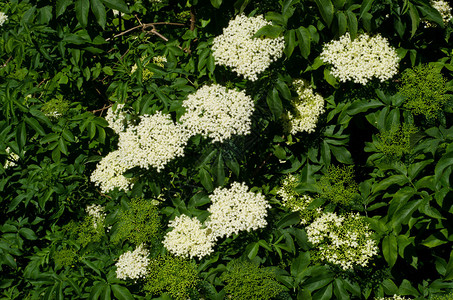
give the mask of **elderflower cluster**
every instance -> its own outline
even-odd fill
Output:
[[[259,228],[264,228],[267,224],[265,218],[267,215],[267,210],[270,206],[262,194],[249,191],[249,188],[243,183],[234,182],[229,189],[217,187],[209,197],[212,203],[208,210],[211,214],[209,218],[206,222],[206,226],[211,230],[212,234],[215,239],[231,236],[233,234],[237,234],[241,231],[246,231],[255,230]]]
[[[392,297],[387,297],[375,298],[375,300],[408,300],[411,298],[407,298],[399,295],[394,294]]]
[[[88,206],[87,205],[86,210],[87,214],[92,217],[93,222],[93,226],[96,230],[97,229],[99,224],[99,226],[103,226],[105,220],[106,214],[103,207],[101,205],[95,204],[93,204]]]
[[[124,158],[122,151],[117,150],[111,152],[106,156],[101,159],[96,168],[91,175],[90,180],[101,188],[102,193],[106,193],[115,189],[118,188],[127,192],[132,185],[133,181],[131,178],[127,178],[122,174],[128,169],[123,162]]]
[[[362,217],[358,214],[349,214],[345,216],[339,216],[335,213],[324,213],[310,224],[306,228],[308,239],[316,248],[313,257],[321,261],[326,261],[333,264],[338,265],[344,270],[351,270],[355,265],[366,266],[369,260],[377,254],[378,249],[375,241],[371,237],[372,233]]]
[[[12,151],[10,147],[7,147],[5,150],[5,151],[8,155],[8,157],[3,167],[5,168],[3,169],[8,169],[8,168],[16,166],[19,159],[20,158],[19,155],[13,152]]]
[[[154,57],[153,58],[153,63],[163,68],[164,67],[164,63],[167,62],[167,58],[163,56],[156,56]]]
[[[123,131],[124,131],[126,122],[127,111],[126,113],[123,109],[125,104],[118,104],[114,110],[112,105],[108,110],[105,118],[108,123],[110,128],[113,129],[114,132],[118,134]]]
[[[150,261],[148,257],[149,251],[145,249],[143,243],[133,251],[134,252],[129,251],[121,255],[118,260],[116,264],[117,269],[116,274],[117,278],[124,280],[128,278],[136,280],[140,278],[144,278],[147,273],[147,268]]]
[[[442,17],[444,24],[448,24],[453,18],[451,11],[452,9],[448,3],[447,1],[439,0],[437,1],[431,1],[431,6],[437,10],[440,14]]]
[[[331,73],[342,82],[351,81],[365,85],[366,83],[374,78],[378,78],[382,82],[392,77],[397,74],[399,59],[395,49],[391,47],[386,39],[379,35],[371,37],[366,34],[361,34],[352,41],[348,32],[338,40],[332,41],[324,45],[321,55],[321,59],[325,62],[333,65]]]
[[[3,25],[8,19],[8,17],[5,13],[1,12],[0,13],[0,26],[4,26]]]
[[[211,234],[209,234],[208,229],[204,228],[199,220],[195,217],[191,218],[186,215],[176,216],[176,218],[169,222],[169,227],[174,227],[171,231],[167,233],[163,241],[163,244],[168,251],[177,256],[188,257],[192,258],[196,256],[200,259],[205,256],[213,252],[213,248],[215,244],[214,240]]]
[[[271,22],[266,21],[261,14],[252,18],[244,15],[237,15],[235,19],[230,21],[228,27],[224,29],[223,34],[214,38],[212,49],[216,65],[224,65],[232,68],[232,70],[250,80],[255,81],[258,79],[257,75],[267,69],[271,63],[281,57],[285,46],[284,37],[272,38],[254,38],[255,33],[261,28],[267,25],[271,25]]]
[[[293,111],[289,111],[284,117],[284,121],[285,129],[292,134],[303,132],[311,133],[315,131],[316,124],[320,115],[324,112],[324,98],[318,94],[314,94],[313,90],[306,81],[300,79],[293,81],[293,86],[294,86],[299,97],[292,100]]]
[[[246,135],[250,133],[251,129],[251,119],[254,109],[254,101],[242,91],[229,90],[221,85],[214,84],[210,86],[204,86],[198,89],[196,93],[189,95],[187,99],[183,101],[182,106],[186,108],[185,114],[181,116],[180,120],[192,135],[200,134],[204,137],[212,138],[215,143],[217,141],[222,142],[227,139],[231,138],[232,135]]]
[[[159,111],[152,115],[144,115],[140,116],[140,123],[135,126],[129,126],[125,131],[120,133],[118,146],[120,152],[124,155],[123,166],[128,169],[138,166],[145,169],[154,168],[159,172],[164,168],[167,163],[173,159],[184,155],[184,148],[189,138],[186,130],[180,124],[176,124],[171,120],[170,116]]]
[[[283,201],[283,205],[289,209],[294,212],[299,212],[301,220],[301,224],[304,225],[308,224],[311,220],[318,217],[322,213],[322,208],[319,207],[315,209],[308,209],[309,205],[313,202],[314,199],[308,195],[300,195],[293,189],[299,184],[297,179],[294,175],[290,174],[284,178],[281,183],[281,186],[277,192],[277,195],[281,197]]]

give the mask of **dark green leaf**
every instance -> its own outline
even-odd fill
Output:
[[[56,3],[56,16],[58,17],[64,13],[68,5],[72,4],[73,2],[73,0],[57,0]]]
[[[207,170],[203,168],[201,168],[199,172],[200,179],[202,184],[208,192],[210,192],[214,189],[213,184],[212,178]]]
[[[97,21],[100,26],[104,29],[106,22],[106,13],[105,8],[101,1],[99,0],[91,0],[91,9],[96,18]]]
[[[45,132],[44,130],[37,120],[33,118],[25,117],[25,119],[26,123],[32,127],[37,133],[43,136],[47,134]]]
[[[295,30],[293,29],[289,30],[288,30],[285,35],[285,46],[286,44],[284,51],[285,55],[289,58],[292,54],[296,45],[296,39]]]
[[[211,3],[213,7],[218,8],[221,6],[222,2],[222,0],[211,0]]]
[[[124,1],[122,0],[101,0],[105,5],[106,6],[112,9],[114,9],[124,13],[129,13],[129,11],[128,7]]]
[[[90,5],[90,4],[89,0],[76,0],[75,7],[76,15],[77,19],[81,25],[82,27],[86,27],[88,22],[88,16]]]
[[[351,11],[346,11],[346,12],[348,20],[348,26],[351,39],[355,39],[357,35],[358,27],[358,21],[356,15],[356,14]]]
[[[374,0],[364,0],[361,5],[360,11],[359,18],[360,19],[369,11],[372,5],[373,1]]]
[[[293,260],[290,266],[291,275],[294,277],[298,277],[298,275],[302,273],[308,267],[310,263],[310,254],[307,250],[306,252],[301,252],[298,257]]]
[[[263,36],[271,38],[276,38],[280,36],[283,31],[283,27],[275,25],[266,25],[257,31],[254,36],[256,38]]]
[[[444,23],[441,15],[438,10],[432,7],[431,5],[427,4],[426,5],[418,6],[417,7],[419,10],[423,15],[423,17],[430,21],[434,22],[439,26],[443,28],[444,27]]]
[[[281,100],[278,94],[278,92],[276,88],[272,88],[274,89],[268,93],[267,98],[267,103],[269,108],[273,115],[276,120],[280,119],[280,118],[282,114],[283,108]]]
[[[133,300],[134,298],[130,292],[126,287],[118,285],[112,285],[111,287],[114,295],[117,299],[122,300]]]
[[[331,24],[334,16],[334,7],[331,1],[329,0],[315,0],[316,3],[323,19],[327,24],[330,27]]]
[[[343,12],[339,11],[336,15],[338,23],[338,35],[341,36],[345,34],[346,32],[347,24],[347,20],[346,16]]]
[[[396,261],[398,256],[397,249],[397,240],[395,234],[391,234],[383,238],[382,245],[382,251],[385,259],[391,268],[395,263]]]
[[[21,228],[19,231],[19,232],[25,239],[32,240],[36,240],[37,238],[37,237],[34,231],[28,228]]]
[[[311,50],[310,51],[311,45],[311,36],[309,31],[307,28],[300,26],[296,31],[299,47],[301,54],[304,58],[308,58],[309,55]]]
[[[420,20],[417,9],[416,8],[413,4],[409,2],[409,9],[411,21],[411,36],[412,38],[415,34],[420,22]]]

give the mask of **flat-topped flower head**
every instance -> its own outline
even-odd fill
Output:
[[[164,168],[166,164],[175,158],[180,157],[184,155],[184,148],[187,143],[189,137],[186,131],[181,124],[177,124],[171,120],[170,116],[159,111],[152,115],[146,115],[140,116],[140,121],[138,125],[134,126],[130,126],[124,131],[119,133],[119,141],[118,145],[120,150],[124,156],[124,167],[128,169],[136,166],[147,169],[153,167],[159,172]]]
[[[128,251],[120,256],[116,264],[117,269],[116,274],[117,278],[124,280],[128,278],[136,280],[145,277],[147,273],[147,268],[150,261],[148,257],[149,251],[145,249],[143,244],[136,248],[133,252]]]
[[[128,191],[133,184],[133,179],[127,178],[122,174],[129,168],[125,165],[124,160],[125,156],[121,151],[117,150],[111,152],[106,156],[101,159],[93,173],[91,175],[90,180],[101,188],[102,193],[106,193],[111,191],[117,188],[121,190]]]
[[[0,26],[4,26],[3,25],[8,19],[8,17],[5,13],[1,12],[0,13]]]
[[[189,258],[198,257],[199,259],[213,252],[213,248],[215,244],[214,240],[208,229],[202,227],[201,222],[195,217],[191,218],[186,215],[177,216],[177,217],[169,223],[169,227],[174,228],[167,233],[163,241],[165,248],[171,253],[177,256],[186,257],[184,258],[191,257]]]
[[[382,82],[391,78],[398,73],[398,65],[399,59],[397,54],[395,48],[391,47],[386,39],[379,35],[371,37],[366,34],[361,34],[352,41],[348,32],[337,40],[326,43],[320,56],[323,61],[332,65],[331,73],[342,82],[351,81],[365,85],[374,78],[378,79]]]
[[[339,216],[335,213],[324,213],[310,224],[306,228],[308,241],[315,246],[313,258],[320,261],[326,261],[333,264],[338,265],[345,270],[349,270],[358,265],[365,267],[373,256],[377,255],[378,248],[375,240],[371,238],[372,232],[363,218],[358,214],[350,214],[343,216]]]
[[[244,15],[237,15],[235,19],[230,21],[228,27],[225,28],[222,34],[214,38],[212,49],[215,60],[215,64],[231,67],[233,71],[249,80],[255,81],[258,79],[258,75],[268,68],[271,63],[281,57],[285,46],[284,37],[270,38],[255,38],[253,37],[259,29],[267,25],[273,24],[265,20],[263,16],[248,17]]]
[[[293,81],[293,86],[298,94],[297,98],[293,99],[291,103],[293,110],[287,112],[283,119],[286,131],[292,134],[303,132],[311,133],[315,131],[316,125],[319,117],[324,111],[324,99],[321,95],[313,93],[313,90],[306,81],[299,79]]]
[[[190,94],[186,100],[184,100],[182,106],[186,108],[185,114],[181,116],[180,121],[187,130],[193,135],[200,134],[204,137],[210,137],[214,142],[218,141],[221,142],[235,135],[246,135],[250,133],[251,129],[251,119],[254,109],[254,103],[251,97],[246,95],[245,92],[226,88],[218,84],[210,85],[206,85],[197,90],[194,94]]]
[[[267,214],[267,210],[270,206],[264,196],[260,193],[251,192],[245,183],[234,182],[230,188],[216,188],[210,196],[212,203],[208,210],[211,214],[209,218],[206,222],[206,226],[211,230],[215,239],[224,237],[228,237],[233,234],[237,234],[241,231],[247,231],[256,230],[260,228],[264,228],[267,224],[266,218]]]

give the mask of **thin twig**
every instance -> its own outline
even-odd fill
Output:
[[[141,28],[142,31],[146,30],[148,28],[152,27],[155,32],[152,32],[157,35],[157,31],[155,29],[155,25],[167,25],[180,26],[184,26],[186,25],[181,23],[165,22],[161,22],[149,23],[143,24],[139,21],[141,25],[136,26],[126,30],[118,34],[117,34],[110,38],[106,39],[106,41],[109,41],[116,38],[124,35],[130,32]]]
[[[190,30],[193,31],[195,29],[196,17],[193,5],[190,10]]]
[[[108,109],[114,105],[112,104],[111,104],[107,106],[105,105],[104,104],[103,108],[91,111],[93,113],[99,112],[99,111],[103,112],[104,110]]]
[[[12,57],[11,55],[7,60],[2,66],[2,68],[6,67],[9,62],[11,61]]]

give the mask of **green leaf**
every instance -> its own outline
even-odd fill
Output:
[[[414,200],[407,203],[396,211],[392,219],[392,227],[394,228],[400,225],[401,224],[407,224],[407,223],[415,210],[416,210],[423,201],[423,199],[417,199],[419,200]]]
[[[57,0],[56,3],[56,17],[58,17],[64,13],[67,7],[68,6],[74,2],[71,0]]]
[[[392,185],[396,184],[401,186],[409,182],[406,176],[402,175],[393,175],[389,177],[384,179],[378,183],[373,186],[373,193],[375,193],[382,190],[385,190]]]
[[[329,284],[329,285],[321,289],[313,295],[314,300],[315,299],[324,300],[328,300],[332,299],[332,288],[333,284]]]
[[[285,46],[286,44],[284,51],[285,55],[289,58],[292,54],[296,45],[296,37],[295,30],[293,29],[289,30],[288,30],[285,35]]]
[[[273,115],[274,119],[278,120],[281,117],[283,109],[282,103],[277,90],[276,88],[272,88],[274,89],[268,93],[267,98],[267,103],[269,108]]]
[[[75,8],[77,20],[78,20],[82,27],[86,27],[88,22],[88,16],[90,5],[90,4],[89,0],[77,0],[75,4]]]
[[[118,285],[112,285],[111,287],[114,295],[117,299],[122,300],[133,300],[134,298],[130,292],[126,287]]]
[[[445,154],[444,154],[440,160],[438,162],[435,167],[434,173],[435,175],[435,181],[437,182],[441,181],[440,180],[443,176],[445,170],[453,165],[453,152],[449,152]]]
[[[359,17],[359,19],[363,19],[362,18],[370,9],[372,5],[373,1],[374,0],[364,0],[361,5]]]
[[[345,34],[347,26],[347,20],[346,16],[343,12],[339,11],[338,11],[336,15],[338,24],[338,35],[341,36]]]
[[[27,124],[35,130],[38,134],[43,136],[47,134],[45,132],[44,130],[37,120],[33,118],[25,117],[25,120]]]
[[[224,162],[222,158],[222,154],[220,153],[217,159],[215,170],[217,182],[217,186],[223,186],[225,179]]]
[[[60,138],[59,141],[59,148],[63,154],[68,155],[69,153],[68,154],[68,149],[66,143],[63,138]]]
[[[91,9],[96,18],[97,21],[100,26],[104,29],[106,22],[106,13],[105,8],[101,1],[99,0],[91,0]]]
[[[308,29],[302,26],[296,30],[296,33],[298,41],[300,51],[302,56],[307,59],[310,53],[311,43],[311,37],[310,33]]]
[[[258,30],[253,37],[258,38],[262,36],[268,37],[271,38],[276,38],[280,36],[283,31],[283,27],[275,25],[265,25],[265,26]]]
[[[384,292],[389,295],[393,295],[398,293],[398,286],[390,279],[385,279],[382,283],[383,289],[384,287]]]
[[[37,238],[37,237],[33,230],[32,230],[28,228],[21,228],[19,231],[19,232],[25,239],[32,240],[36,240]]]
[[[348,294],[344,285],[344,281],[342,279],[336,278],[334,281],[334,293],[337,299],[350,299],[349,294]]]
[[[391,234],[383,238],[382,245],[382,251],[385,259],[390,267],[393,267],[396,261],[398,256],[397,249],[397,239],[395,235]]]
[[[334,7],[331,1],[329,0],[315,0],[316,3],[323,19],[327,24],[330,27],[331,24],[334,16]]]
[[[444,280],[448,280],[448,281],[453,279],[453,249],[450,253],[450,257],[448,263],[446,267],[446,271],[445,275]]]
[[[431,235],[423,241],[422,240],[421,244],[429,248],[433,248],[447,243],[447,241],[438,239],[438,238],[433,235]]]
[[[129,13],[129,11],[128,7],[124,1],[122,0],[101,0],[105,5],[106,6],[112,9],[114,9],[124,13]]]
[[[221,6],[222,2],[222,0],[211,0],[211,3],[213,7],[218,8]]]
[[[409,9],[411,21],[411,38],[414,36],[419,25],[420,21],[419,15],[417,10],[415,6],[411,3],[409,1]]]
[[[356,15],[356,14],[351,11],[346,11],[346,12],[348,20],[348,26],[351,39],[355,39],[357,35],[358,27],[358,21]]]
[[[291,274],[293,277],[297,277],[306,270],[310,263],[310,255],[309,251],[305,251],[307,252],[301,252],[298,257],[293,260],[290,266],[290,270]]]
[[[213,184],[212,178],[207,170],[203,168],[201,168],[199,172],[200,179],[202,184],[208,192],[210,192],[214,189]]]
[[[27,137],[25,122],[21,122],[19,126],[16,129],[16,140],[19,150],[19,152],[21,152],[26,143]]]
[[[339,147],[331,145],[330,144],[330,149],[332,153],[335,157],[340,163],[349,164],[353,164],[353,162],[351,154],[345,147]]]
[[[430,21],[434,22],[442,28],[444,28],[444,23],[441,15],[438,10],[432,7],[431,5],[427,4],[422,6],[417,6],[418,10],[423,14],[423,17]]]
[[[359,101],[355,101],[348,107],[347,112],[350,116],[365,112],[371,109],[383,106],[385,105],[382,102],[378,100],[373,99],[368,101],[364,100]]]

